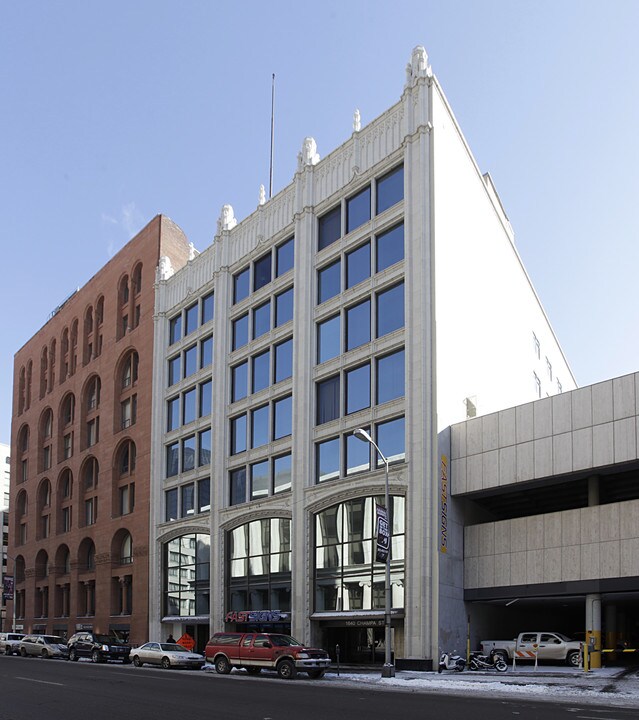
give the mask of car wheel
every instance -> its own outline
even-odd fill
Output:
[[[142,667],[143,664],[139,657],[136,654],[133,658],[133,663],[135,667]]]
[[[91,659],[93,663],[99,663],[100,661],[100,655],[98,650],[93,650],[91,655]]]
[[[10,647],[6,647],[5,652],[6,655],[10,656],[12,655],[12,651]]]
[[[74,662],[78,660],[78,657],[74,648],[69,651],[69,660]]]
[[[325,669],[322,669],[318,670],[309,670],[307,674],[312,679],[319,679],[323,677],[325,673]]]
[[[247,673],[252,676],[259,675],[261,671],[260,667],[251,666],[246,668]]]
[[[579,655],[580,655],[578,651],[573,651],[568,654],[566,660],[568,665],[572,667],[579,667]]]
[[[281,661],[277,667],[277,673],[280,678],[290,680],[295,678],[296,674],[296,669],[294,663],[290,660],[285,659]]]
[[[493,653],[493,662],[495,662],[496,663],[500,658],[504,663],[508,664],[508,659],[507,655],[503,652],[500,651],[498,652]]]
[[[27,653],[25,648],[24,647],[20,649],[20,655],[23,657],[27,657]]]
[[[168,657],[164,657],[163,659],[162,657],[161,665],[163,669],[170,669],[171,665],[170,660]]]
[[[49,658],[49,654],[46,649],[43,649],[41,653],[41,657],[47,659],[45,658]]]
[[[219,656],[215,661],[215,669],[218,674],[229,674],[231,670],[230,664],[227,658],[223,656]]]

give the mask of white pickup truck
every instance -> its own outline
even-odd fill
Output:
[[[580,642],[572,640],[561,633],[549,632],[523,632],[516,638],[512,640],[489,640],[481,641],[482,652],[487,655],[492,651],[500,655],[506,660],[511,660],[516,654],[516,661],[535,661],[535,657],[541,661],[549,661],[553,660],[564,661],[572,667],[578,667],[580,660]]]

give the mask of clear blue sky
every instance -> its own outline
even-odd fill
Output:
[[[320,3],[186,0],[4,0],[0,7],[0,187],[3,329],[0,350],[0,441],[9,441],[13,355],[45,322],[50,311],[76,287],[83,284],[158,211],[172,218],[200,250],[211,243],[221,205],[231,203],[239,220],[256,208],[260,182],[268,186],[271,73],[277,73],[276,104],[275,191],[291,182],[303,137],[313,135],[322,157],[350,136],[353,110],[359,107],[364,125],[400,98],[410,52],[417,43],[424,47],[482,171],[491,172],[516,234],[517,246],[580,385],[639,370],[639,306],[634,296],[639,256],[639,41],[639,3],[634,0],[466,0],[324,0]]]

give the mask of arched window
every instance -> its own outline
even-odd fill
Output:
[[[26,401],[26,370],[24,366],[20,368],[19,376],[18,399],[18,414],[22,414],[25,409]]]
[[[134,268],[132,275],[133,292],[136,296],[140,294],[142,287],[142,263],[138,263]]]
[[[173,539],[163,545],[163,585],[164,589],[163,610],[165,615],[178,615],[183,616],[208,615],[210,610],[210,538],[208,534],[200,533],[196,534],[187,534]]]
[[[98,485],[99,465],[97,459],[91,455],[85,462],[82,469],[82,488],[84,493],[94,490]]]
[[[119,376],[120,380],[120,391],[124,391],[137,383],[138,378],[139,358],[137,351],[133,350],[126,355],[121,364]]]
[[[25,561],[23,555],[19,555],[16,557],[14,569],[15,575],[15,579],[16,583],[20,583],[24,582],[25,578]]]
[[[60,383],[64,382],[69,372],[69,330],[65,327],[62,334],[61,343],[61,360]]]
[[[55,376],[56,354],[56,340],[54,339],[50,341],[49,354],[49,378],[47,387],[47,391],[51,392],[55,384]]]
[[[93,457],[89,457],[83,464],[81,472],[81,484],[80,488],[81,496],[81,507],[79,513],[79,523],[82,528],[97,523],[98,505],[97,489],[98,473],[98,461]]]
[[[121,477],[131,475],[135,472],[136,462],[136,444],[131,440],[126,440],[119,449],[117,466]]]
[[[21,490],[16,497],[16,532],[15,539],[16,545],[24,545],[27,541],[27,533],[28,497],[25,490]]]
[[[103,339],[102,329],[104,317],[104,299],[101,295],[96,302],[95,319],[96,323],[95,338],[95,356],[99,357],[101,354]]]
[[[129,299],[129,282],[128,275],[126,275],[120,280],[119,291],[119,305],[123,306],[128,303]]]
[[[69,374],[72,375],[75,373],[77,366],[77,357],[78,335],[78,328],[79,324],[77,319],[74,319],[71,329],[71,338],[69,356]]]
[[[131,564],[133,560],[133,555],[132,538],[130,533],[126,532],[121,541],[120,545],[119,560],[120,564]]]
[[[26,384],[25,407],[26,411],[30,408],[31,404],[32,380],[33,370],[33,363],[30,359],[27,365]]]
[[[78,551],[78,563],[80,572],[91,571],[95,570],[95,557],[96,553],[94,541],[89,538],[85,538],[80,544]]]
[[[84,319],[83,342],[83,364],[86,365],[93,359],[94,355],[93,317],[93,309],[90,305],[85,312]]]
[[[69,549],[67,545],[64,544],[60,545],[56,553],[55,568],[56,574],[66,575],[71,573],[71,557]]]
[[[61,474],[58,481],[57,492],[57,501],[58,533],[65,533],[70,531],[72,526],[72,509],[73,487],[73,475],[67,467]]]
[[[40,471],[46,471],[50,469],[52,464],[52,447],[53,425],[53,413],[50,408],[46,408],[42,413],[39,424],[39,447]]]
[[[101,382],[99,376],[93,376],[89,381],[86,387],[86,394],[85,411],[88,413],[98,409],[100,404],[100,398]]]
[[[49,370],[48,365],[48,348],[44,347],[41,353],[40,366],[40,398],[42,399],[45,395],[47,393],[48,387]]]
[[[36,556],[35,567],[35,575],[37,580],[46,579],[49,575],[49,560],[47,552],[44,550],[40,550]]]
[[[21,454],[23,455],[28,452],[29,448],[29,429],[28,425],[24,425],[21,429],[18,436],[18,448]]]
[[[50,536],[51,503],[51,485],[49,480],[45,477],[41,482],[38,488],[37,497],[37,531],[36,533],[37,539],[44,539]]]
[[[64,398],[61,405],[60,428],[66,428],[73,424],[74,420],[75,406],[75,398],[72,393],[68,393]]]

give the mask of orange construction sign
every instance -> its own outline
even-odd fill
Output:
[[[192,651],[195,646],[195,641],[188,633],[184,633],[181,638],[177,640],[177,644],[178,644],[186,648],[187,650]]]

